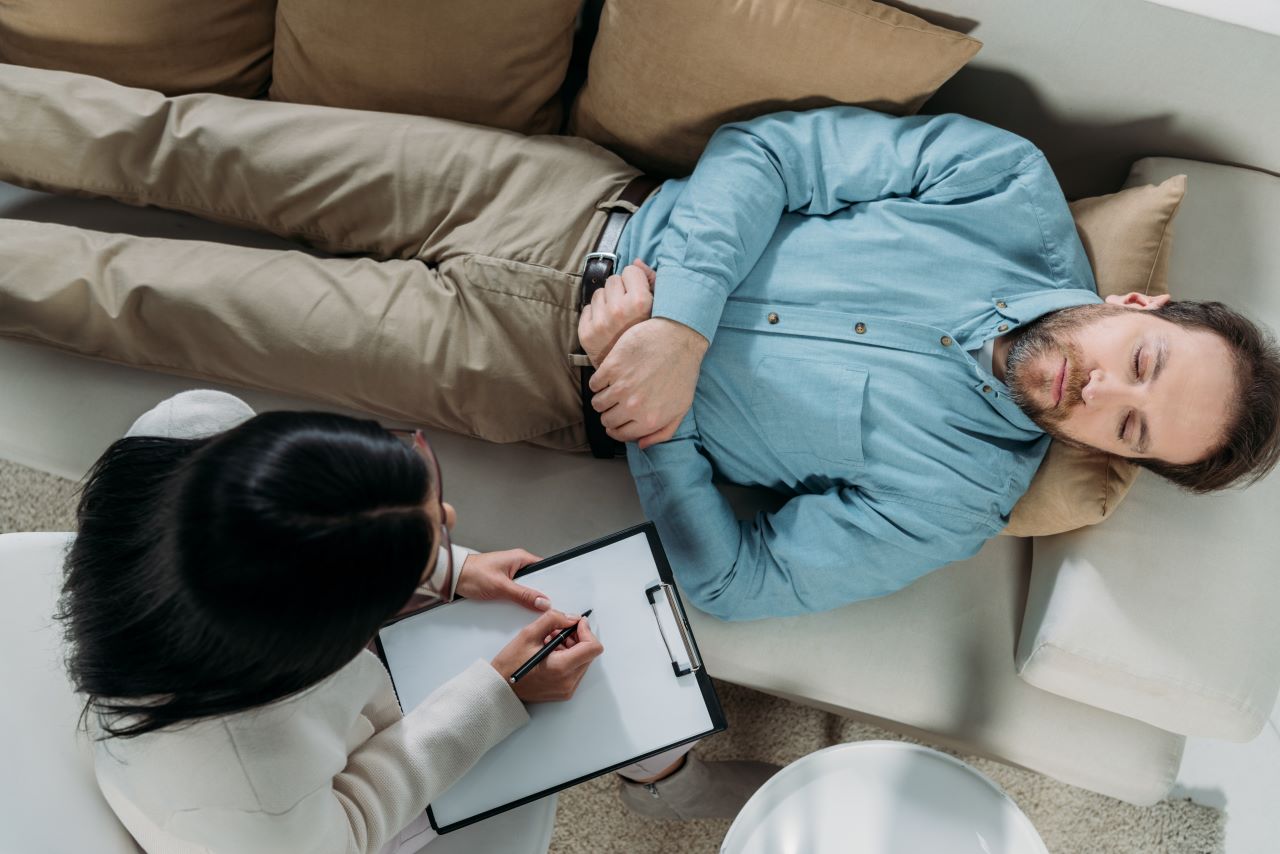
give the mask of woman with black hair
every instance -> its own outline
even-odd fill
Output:
[[[61,618],[66,623],[71,679],[87,697],[85,720],[97,739],[95,766],[100,788],[127,828],[148,852],[414,852],[434,836],[424,822],[424,809],[483,754],[529,719],[523,703],[569,699],[592,660],[604,650],[584,620],[552,610],[546,598],[512,580],[513,572],[536,559],[522,549],[481,555],[449,544],[455,513],[442,499],[438,464],[420,433],[408,445],[376,423],[324,413],[271,412],[257,415],[231,395],[205,391],[180,394],[147,413],[94,464],[78,507],[79,532],[67,559]],[[405,608],[452,597],[455,592],[476,599],[509,599],[542,613],[490,662],[478,661],[416,707],[401,712],[385,669],[367,646],[383,622]],[[554,631],[577,624],[574,638],[513,688],[507,679]]]

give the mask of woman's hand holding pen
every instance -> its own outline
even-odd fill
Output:
[[[538,652],[551,637],[566,628],[575,627],[575,631],[566,642],[554,650],[536,667],[511,687],[523,702],[563,701],[572,696],[592,661],[605,650],[592,632],[585,617],[570,616],[551,609],[525,627],[492,661],[494,669],[508,681],[522,665]]]
[[[559,701],[571,698],[591,661],[603,652],[603,647],[592,633],[586,619],[551,610],[549,599],[537,590],[518,583],[513,577],[518,570],[540,559],[521,548],[504,551],[469,555],[461,568],[456,593],[472,600],[508,600],[544,614],[523,629],[492,661],[494,668],[507,680],[557,633],[572,626],[575,630],[571,636],[511,688],[525,702]]]

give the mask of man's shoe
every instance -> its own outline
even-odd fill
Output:
[[[619,794],[622,801],[631,811],[652,818],[678,819],[733,818],[756,790],[781,767],[758,761],[704,761],[691,752],[680,769],[655,783],[641,784],[620,776]]]

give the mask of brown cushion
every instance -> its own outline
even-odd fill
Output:
[[[1153,296],[1168,293],[1167,273],[1172,237],[1172,222],[1186,189],[1186,176],[1178,175],[1157,186],[1138,186],[1105,196],[1079,200],[1071,204],[1072,214],[1094,271],[1099,293],[1102,297],[1138,292]],[[1123,458],[1096,451],[1085,451],[1054,441],[1026,493],[1018,502],[1003,533],[1016,536],[1039,536],[1064,532],[1100,522],[1112,513],[1129,490],[1140,469]]]
[[[151,89],[172,95],[207,91],[244,97],[256,97],[266,92],[270,74],[276,0],[5,0],[0,0],[0,62],[89,74],[130,86]]]
[[[730,4],[713,0],[607,0],[589,62],[588,81],[573,106],[570,131],[608,147],[638,167],[663,176],[688,174],[714,130],[723,124],[785,109],[804,109],[841,103],[863,106],[894,114],[913,114],[935,90],[978,52],[980,41],[930,24],[922,19],[870,0],[746,0]]]
[[[434,116],[530,133],[547,133],[559,130],[562,112],[558,98],[572,49],[573,31],[580,0],[351,0],[279,0],[274,71],[269,97],[274,100]]]

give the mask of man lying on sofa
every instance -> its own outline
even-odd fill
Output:
[[[1101,301],[1068,208],[1046,160],[1026,140],[958,116],[899,120],[848,108],[768,117],[719,130],[688,181],[671,182],[633,217],[623,236],[620,257],[653,259],[656,272],[651,318],[635,324],[644,306],[645,272],[633,266],[597,295],[581,319],[580,335],[589,355],[613,343],[592,381],[593,405],[614,438],[629,441],[629,461],[646,514],[656,521],[684,588],[700,608],[726,619],[798,614],[893,592],[933,569],[969,556],[1002,528],[1040,463],[1050,437],[1127,457],[1193,491],[1207,491],[1266,474],[1280,454],[1280,360],[1255,325],[1218,303],[1175,302],[1134,293]],[[780,511],[739,523],[712,482],[713,474],[733,482],[767,486],[792,497]]]
[[[199,95],[170,98],[76,74],[0,66],[0,178],[41,188],[175,208],[283,234],[338,254],[372,254],[383,262],[96,232],[0,219],[0,331],[133,362],[303,392],[490,438],[581,443],[582,401],[567,355],[578,336],[599,365],[592,404],[627,450],[644,509],[658,525],[678,576],[696,605],[723,618],[755,618],[818,610],[896,591],[931,570],[969,556],[1003,527],[1054,436],[1130,458],[1196,491],[1219,488],[1266,473],[1279,456],[1280,366],[1275,349],[1249,322],[1217,304],[1176,303],[1135,293],[1102,300],[1062,192],[1041,152],[1011,133],[956,115],[896,118],[850,106],[779,114],[721,128],[688,179],[666,182],[625,224],[617,254],[656,266],[651,319],[644,271],[623,271],[578,318],[576,276],[602,215],[636,171],[582,139],[515,135],[436,119]],[[712,483],[712,475],[792,496],[780,511],[739,524]]]

